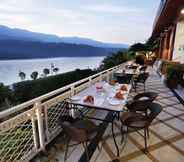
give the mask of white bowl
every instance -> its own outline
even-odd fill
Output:
[[[115,105],[119,105],[120,103],[120,101],[114,98],[110,98],[112,99],[109,99],[109,104],[115,106]]]

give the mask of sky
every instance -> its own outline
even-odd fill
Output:
[[[59,36],[75,36],[89,38],[105,42],[119,43],[123,43],[130,44],[138,42],[143,42],[148,39],[151,34],[154,20],[160,1],[161,0],[0,0],[0,25],[6,25],[10,27],[14,27],[29,30],[34,32],[38,32],[50,34],[55,34]]]

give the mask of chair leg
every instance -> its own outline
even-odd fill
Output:
[[[89,155],[87,146],[87,142],[86,142],[82,143],[82,144],[86,154],[87,160],[87,162],[89,162]]]
[[[66,146],[66,148],[64,158],[64,162],[68,161],[67,160],[67,157],[69,145],[70,139],[67,139]]]
[[[148,151],[147,146],[147,128],[145,128],[144,131],[144,136],[145,148],[145,153],[149,152]]]
[[[121,124],[121,129],[120,127],[121,133],[121,137],[122,135],[121,141],[121,145],[123,143],[123,139],[125,131],[124,133],[123,128],[123,124]]]
[[[149,128],[147,128],[147,134],[148,140],[150,137],[149,132]]]
[[[144,82],[144,93],[146,90],[146,86]]]
[[[136,82],[134,86],[135,92],[137,91],[137,87]]]
[[[100,151],[100,147],[101,146],[97,145],[98,151]]]
[[[123,122],[121,122],[121,128],[120,129],[122,138],[121,139],[121,145],[125,139],[126,135],[127,137],[128,131],[128,127],[126,127],[126,130],[123,130],[123,126],[124,126]]]
[[[150,135],[149,134],[149,127],[146,128],[147,132],[147,136],[149,140]],[[146,118],[148,115],[148,111],[146,111],[145,114]]]

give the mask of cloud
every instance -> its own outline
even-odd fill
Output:
[[[127,7],[125,6],[120,6],[108,4],[95,4],[97,5],[92,5],[85,7],[87,10],[97,12],[109,13],[114,14],[120,14],[135,13],[133,14],[137,13],[135,14],[139,13],[142,13],[142,10],[141,9],[128,6]]]
[[[103,3],[97,0],[88,0],[90,3],[83,3],[87,0],[31,0],[0,0],[0,23],[12,27],[24,28],[32,31],[50,33],[57,34],[61,36],[73,36],[88,37],[104,41],[115,42],[133,42],[136,40],[141,40],[141,38],[145,39],[146,33],[150,33],[152,25],[153,15],[153,8],[153,2],[151,3],[149,8],[142,6],[146,0],[141,0],[142,4],[137,6],[137,2],[133,4],[128,2],[125,5],[121,4],[122,0],[110,1]]]

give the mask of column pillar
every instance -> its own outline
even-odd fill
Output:
[[[167,60],[168,58],[168,51],[167,47],[168,37],[168,32],[165,32],[164,35],[164,43],[163,48],[164,46],[163,51],[163,58]]]
[[[160,43],[159,48],[160,46],[159,51],[159,58],[163,58],[163,50],[164,46],[163,48],[164,43],[162,42],[164,42],[164,38],[162,33],[161,32],[160,39]]]
[[[170,45],[169,52],[169,60],[172,60],[174,49],[175,38],[176,30],[176,25],[174,25],[173,27],[172,25],[170,32],[171,32],[170,36],[170,40],[169,44],[170,42],[169,47]]]

